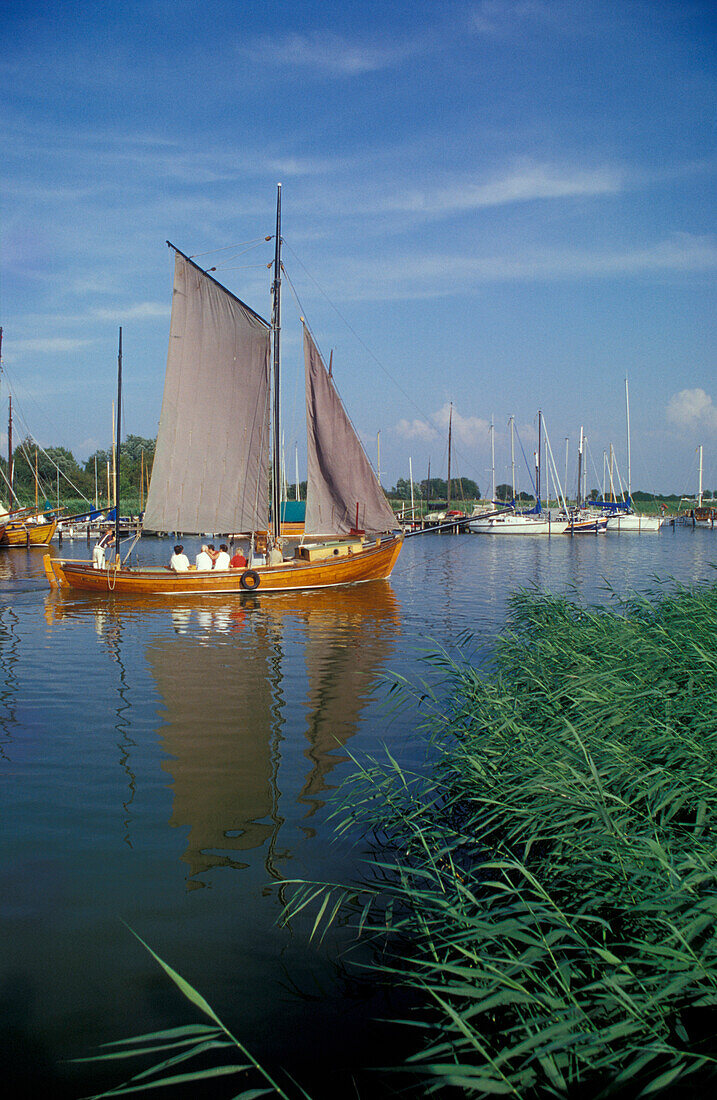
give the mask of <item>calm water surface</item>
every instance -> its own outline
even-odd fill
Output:
[[[318,1096],[318,1081],[340,1070],[391,1060],[372,1017],[387,1010],[376,994],[346,984],[334,963],[343,932],[322,946],[308,943],[306,923],[279,928],[289,878],[347,881],[360,873],[360,850],[334,837],[328,800],[352,766],[348,754],[381,754],[384,745],[406,765],[421,764],[424,748],[412,732],[411,716],[387,710],[384,673],[420,674],[420,653],[433,643],[452,647],[466,630],[484,652],[504,620],[507,596],[514,587],[532,583],[598,603],[610,599],[610,591],[646,590],[655,576],[690,582],[714,577],[717,531],[681,529],[652,534],[550,539],[432,535],[407,541],[391,582],[322,594],[148,604],[48,592],[40,550],[7,550],[0,555],[0,776],[2,780],[2,959],[0,976],[4,1069],[13,1095],[80,1096],[123,1079],[125,1066],[106,1072],[67,1060],[88,1055],[101,1043],[198,1018],[127,929],[125,921],[198,988],[260,1060],[291,1069]],[[165,540],[145,540],[139,554],[141,563],[166,562],[172,549]],[[62,551],[86,557],[85,543],[65,544]],[[348,1095],[348,1086],[333,1084],[327,1094]],[[228,1085],[215,1095],[232,1096],[239,1088]]]

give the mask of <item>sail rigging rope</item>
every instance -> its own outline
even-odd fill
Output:
[[[408,393],[356,331],[316,279],[308,270],[288,243],[284,241],[285,247],[289,250],[296,261],[302,269],[360,345],[400,392],[411,404],[429,426],[433,426],[433,417],[428,415],[416,402],[414,398]],[[455,456],[461,457],[464,462],[468,463],[467,457],[462,454],[459,448],[453,447]]]
[[[30,431],[25,415],[17,397],[16,389],[13,383],[12,390],[15,402],[14,409],[16,418],[25,432],[26,438],[17,445],[32,469],[33,465],[24,445],[29,439],[77,494],[87,503],[91,503],[81,490],[77,487],[47,451],[39,444]],[[11,382],[11,379],[3,363],[3,371]],[[48,497],[49,490],[43,494]],[[48,489],[43,483],[43,490]]]

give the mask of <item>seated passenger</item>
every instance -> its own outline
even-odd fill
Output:
[[[247,567],[248,563],[247,559],[239,547],[230,561],[230,567],[243,569]]]
[[[220,544],[220,548],[214,560],[213,570],[227,570],[230,566],[230,560],[227,544]]]
[[[213,560],[208,551],[208,545],[202,545],[201,551],[196,557],[196,567],[197,571],[211,571],[213,564]]]
[[[275,565],[282,564],[283,560],[283,554],[281,548],[281,540],[277,539],[271,547],[267,555],[266,561],[267,565]]]
[[[184,572],[189,570],[190,565],[188,557],[184,553],[183,545],[177,544],[174,548],[174,552],[170,560],[170,569],[177,572]]]
[[[93,550],[93,569],[105,569],[106,561],[105,553],[114,543],[115,538],[114,533],[111,528],[107,528],[106,532],[100,539]]]

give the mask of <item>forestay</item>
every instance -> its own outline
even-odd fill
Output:
[[[357,527],[357,504],[358,508],[358,527],[370,535],[393,530],[396,526],[395,517],[347,415],[311,336],[304,325],[308,469],[305,529],[307,533],[345,535]]]
[[[268,509],[269,455],[269,416],[268,395],[270,328],[260,317],[183,255],[176,251],[173,298],[165,385],[155,456],[144,521],[144,529],[192,533],[252,531],[267,526]]]

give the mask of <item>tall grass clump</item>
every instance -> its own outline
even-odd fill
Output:
[[[421,1094],[444,1091],[535,1097],[674,1095],[683,1089],[706,1096],[714,1086],[717,1051],[717,875],[714,826],[717,820],[717,587],[670,585],[608,609],[590,608],[537,591],[519,591],[511,600],[508,622],[488,671],[436,654],[441,687],[397,681],[394,691],[420,701],[426,732],[438,754],[428,776],[408,775],[393,761],[366,764],[352,780],[339,812],[339,830],[361,830],[372,840],[369,878],[363,892],[324,887],[315,931],[352,905],[361,933],[375,936],[377,974],[409,988],[421,1007],[405,1021],[415,1029],[416,1051],[409,1063]],[[318,888],[304,887],[294,899],[294,911],[317,904]]]

